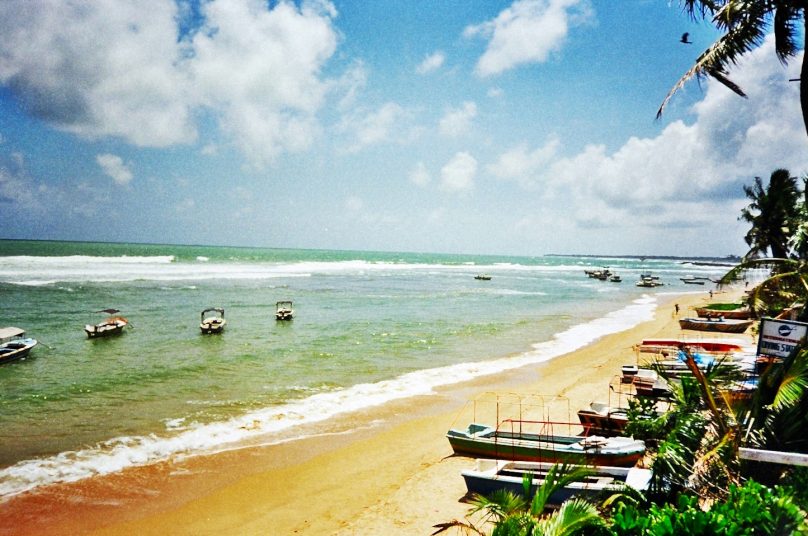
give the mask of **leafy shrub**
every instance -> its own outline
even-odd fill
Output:
[[[808,525],[805,512],[794,501],[791,490],[777,486],[771,489],[749,480],[742,486],[732,486],[727,500],[713,505],[711,509],[705,511],[700,508],[696,497],[683,494],[679,496],[676,504],[654,505],[645,513],[632,504],[621,504],[612,515],[612,533],[621,536],[672,536],[686,534],[690,536],[786,536],[797,534],[808,534]]]

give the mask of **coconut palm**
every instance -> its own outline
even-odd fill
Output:
[[[563,503],[559,509],[549,513],[545,513],[551,494],[572,482],[579,481],[592,474],[592,470],[582,467],[572,467],[565,464],[551,467],[532,499],[528,503],[531,487],[531,477],[527,474],[523,480],[523,496],[507,491],[497,491],[486,497],[479,495],[474,496],[470,515],[483,514],[478,526],[468,520],[464,521],[456,520],[436,525],[433,536],[453,528],[465,534],[485,535],[484,526],[490,523],[494,525],[490,536],[569,536],[589,533],[598,527],[605,527],[605,522],[594,505],[582,499],[571,499]]]
[[[747,272],[759,269],[770,269],[770,276],[749,291],[747,300],[750,308],[755,316],[759,316],[775,314],[795,304],[806,304],[808,299],[808,260],[800,259],[777,258],[745,259],[729,271],[719,280],[719,286],[727,285],[742,278]],[[808,308],[803,307],[798,313],[798,320],[808,320]]]
[[[762,44],[766,34],[771,27],[774,31],[776,56],[784,64],[803,48],[798,41],[806,39],[805,17],[806,3],[802,0],[681,0],[685,11],[694,19],[709,19],[723,35],[702,53],[691,68],[680,79],[668,93],[658,111],[657,118],[661,115],[670,98],[692,78],[712,77],[740,96],[746,96],[742,89],[728,78],[728,67],[735,64],[741,56]],[[800,83],[800,100],[805,127],[808,133],[808,55],[803,55]]]
[[[797,178],[791,176],[788,170],[778,169],[771,174],[768,186],[764,188],[761,178],[755,177],[754,186],[743,186],[744,193],[751,202],[748,207],[742,209],[740,219],[752,225],[744,239],[751,248],[744,258],[751,258],[763,255],[770,250],[772,257],[781,258],[789,256],[789,245],[801,222],[801,193],[797,183]]]

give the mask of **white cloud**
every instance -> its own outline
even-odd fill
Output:
[[[467,191],[473,188],[478,165],[477,161],[473,156],[466,152],[459,152],[446,164],[441,168],[441,188],[446,191],[453,192]]]
[[[384,142],[390,140],[392,130],[398,121],[404,117],[405,113],[404,109],[396,103],[388,102],[375,111],[362,117],[352,116],[343,120],[340,129],[347,132],[355,139],[349,148],[349,152],[358,152],[368,146]]]
[[[97,162],[105,174],[112,178],[117,185],[126,185],[133,179],[133,175],[131,171],[119,156],[111,154],[100,154],[95,157]]]
[[[509,7],[499,13],[495,19],[481,24],[467,27],[464,31],[464,36],[468,37],[481,36],[489,40],[487,48],[475,67],[475,72],[483,77],[499,74],[520,65],[528,63],[542,63],[548,60],[551,53],[559,51],[564,43],[571,27],[588,23],[594,16],[588,0],[517,0]]]
[[[798,86],[786,80],[795,77],[799,58],[786,70],[777,62],[773,49],[773,39],[769,37],[763,46],[748,55],[731,74],[731,78],[743,87],[750,98],[742,99],[712,79],[705,84],[705,97],[693,107],[695,118],[691,125],[679,120],[669,124],[654,138],[631,138],[612,153],[600,145],[590,145],[576,155],[563,157],[561,144],[553,139],[533,150],[523,143],[504,153],[487,170],[499,178],[515,180],[525,188],[541,187],[540,194],[553,201],[582,226],[664,226],[689,227],[703,225],[705,229],[715,229],[715,214],[721,214],[729,223],[737,218],[736,204],[743,196],[741,185],[750,183],[755,175],[766,177],[775,169],[785,167],[797,176],[808,172],[808,143],[800,112]]]
[[[284,1],[269,9],[259,0],[213,0],[201,4],[202,25],[182,40],[177,40],[182,15],[175,0],[151,0],[148,5],[102,0],[86,3],[61,2],[57,0],[7,0],[0,3],[0,82],[13,92],[29,112],[59,128],[89,138],[116,136],[138,146],[162,147],[196,141],[198,111],[208,109],[245,155],[260,166],[282,152],[305,148],[318,131],[315,116],[328,86],[320,79],[322,67],[337,48],[337,35],[331,23],[335,13],[332,4],[307,2],[300,9]]]
[[[439,129],[442,135],[452,137],[456,137],[468,133],[471,128],[471,123],[477,114],[477,105],[473,102],[468,101],[463,103],[462,107],[455,109],[448,110],[444,116],[439,120]]]
[[[527,189],[537,186],[541,181],[541,173],[557,156],[561,143],[557,138],[553,137],[544,145],[531,151],[525,143],[511,149],[500,155],[496,163],[488,166],[488,171],[498,178],[515,181]]]
[[[436,71],[442,66],[445,61],[445,53],[438,51],[428,55],[416,69],[417,74],[427,74]]]
[[[428,185],[431,181],[431,176],[429,172],[423,162],[419,162],[411,171],[409,177],[410,181],[416,185],[420,187],[424,187]]]

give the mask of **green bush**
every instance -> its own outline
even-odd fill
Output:
[[[677,535],[702,536],[786,536],[797,534],[808,534],[805,513],[795,502],[790,489],[777,486],[771,489],[750,480],[741,487],[732,486],[727,500],[713,505],[711,509],[705,511],[700,508],[696,497],[681,494],[676,504],[654,505],[645,513],[632,504],[621,504],[612,515],[612,534],[623,536],[673,536]]]

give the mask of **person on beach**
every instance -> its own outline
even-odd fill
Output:
[[[679,312],[679,304],[677,303],[674,305],[675,315],[678,316]]]

